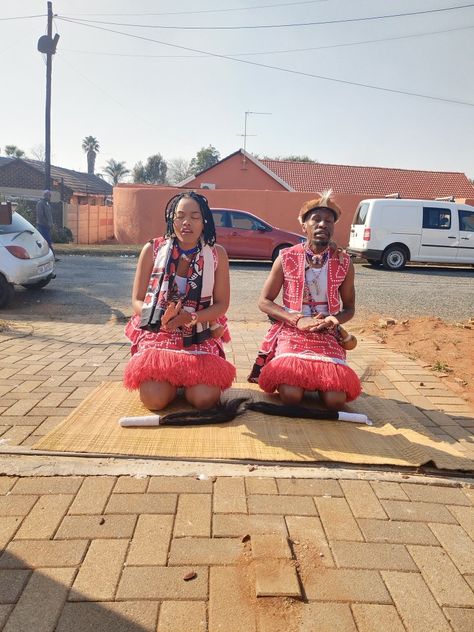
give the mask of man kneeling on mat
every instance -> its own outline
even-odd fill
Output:
[[[276,260],[260,295],[259,307],[274,323],[266,335],[248,381],[258,383],[265,392],[271,393],[277,390],[284,405],[296,405],[302,401],[305,391],[318,391],[321,399],[327,408],[338,409],[359,396],[361,387],[359,378],[346,362],[346,332],[341,333],[339,326],[353,318],[355,310],[354,268],[347,254],[339,252],[331,241],[336,221],[340,218],[341,210],[331,198],[331,190],[303,204],[298,217],[307,242],[282,250]],[[274,302],[283,287],[283,307]]]

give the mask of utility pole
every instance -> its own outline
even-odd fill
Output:
[[[52,2],[48,0],[47,5],[48,12],[47,17],[47,35],[40,37],[38,41],[38,50],[42,53],[46,54],[46,94],[45,117],[45,179],[44,183],[45,189],[51,189],[51,94],[52,72],[52,57],[55,53],[59,37],[59,33],[52,37],[52,23],[53,17]]]

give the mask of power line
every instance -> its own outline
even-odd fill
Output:
[[[61,54],[57,54],[57,58],[61,63],[70,68],[79,76],[99,91],[106,97],[118,105],[128,114],[146,124],[148,128],[156,128],[156,121],[152,122],[146,118],[143,117],[141,113],[133,110],[128,107],[107,91],[104,88],[93,81],[87,76],[82,73]],[[173,138],[176,140],[184,142],[184,138],[175,135],[174,133]]]
[[[152,126],[155,124],[150,121],[146,119],[140,114],[131,110],[120,101],[110,94],[101,86],[97,84],[88,77],[75,68],[70,62],[65,59],[63,55],[59,54],[57,57],[59,61],[67,66],[72,69],[75,73],[81,77],[108,98],[110,99],[122,108],[126,113],[131,114],[135,117],[139,119],[143,122],[148,126]]]
[[[223,9],[213,9],[190,11],[168,12],[152,13],[148,12],[144,13],[86,13],[72,14],[75,15],[108,16],[117,16],[121,17],[134,16],[157,16],[180,15],[190,15],[242,11],[253,10],[265,8],[276,8],[301,5],[314,4],[318,4],[323,2],[327,2],[330,0],[302,0],[304,1],[290,2],[252,6],[227,8]]]
[[[471,26],[457,27],[450,29],[404,35],[391,37],[351,42],[324,45],[313,47],[290,49],[284,49],[264,51],[227,53],[228,55],[237,57],[252,56],[275,54],[312,51],[336,48],[340,48],[354,46],[413,38],[429,36],[472,29],[474,25]],[[208,54],[190,55],[159,55],[139,54],[115,53],[99,51],[88,51],[73,49],[63,49],[63,51],[92,55],[109,56],[136,58],[177,58],[181,59],[204,58],[208,57]]]
[[[43,18],[47,16],[46,14],[36,14],[38,15],[18,16],[10,17],[6,17],[0,18],[0,21],[21,20],[24,19],[36,18],[41,17]]]
[[[248,30],[267,29],[288,28],[310,26],[315,26],[370,21],[431,14],[470,8],[474,6],[474,2],[465,5],[428,10],[395,14],[391,14],[376,16],[369,16],[358,18],[348,18],[332,20],[279,24],[269,25],[217,26],[180,26],[137,24],[84,19],[80,20],[82,23],[99,24],[110,26],[124,26],[137,28],[196,31],[207,30]],[[74,21],[74,19],[66,15],[60,17]]]
[[[161,41],[146,37],[97,26],[90,24],[84,24],[79,21],[65,18],[58,18],[65,22],[98,30],[117,34],[129,37],[191,52],[202,54],[213,57],[237,62],[262,68],[269,69],[296,75],[319,79],[341,84],[359,87],[408,96],[416,97],[430,100],[474,107],[474,103],[441,97],[382,87],[370,84],[367,84],[299,71],[243,59],[184,46]]]

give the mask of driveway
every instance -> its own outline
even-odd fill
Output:
[[[103,257],[63,255],[57,266],[57,278],[42,290],[33,291],[20,288],[9,308],[0,311],[0,319],[11,319],[35,321],[60,320],[70,322],[93,323],[118,322],[131,314],[130,297],[136,263],[136,257]],[[474,302],[474,275],[471,269],[431,267],[410,267],[402,272],[392,272],[362,264],[356,264],[357,317],[374,313],[401,318],[412,316],[438,316],[449,321],[465,320],[472,316],[472,306]],[[231,284],[232,296],[229,314],[230,320],[255,322],[264,321],[265,317],[256,306],[259,293],[270,270],[270,263],[231,262]]]

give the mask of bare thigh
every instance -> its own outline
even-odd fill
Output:
[[[215,407],[219,401],[221,392],[220,387],[203,385],[199,384],[194,386],[185,388],[185,396],[188,402],[196,408],[200,410],[206,410]]]
[[[177,388],[168,382],[145,381],[140,386],[140,398],[145,407],[151,410],[160,410],[166,407],[169,403],[175,399],[177,392]]]

